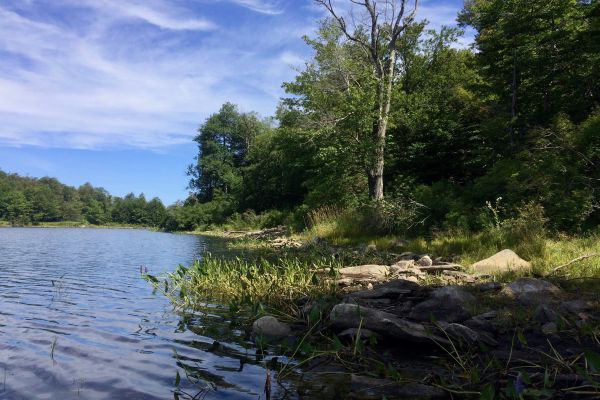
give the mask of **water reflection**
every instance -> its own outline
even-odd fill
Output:
[[[0,230],[0,399],[181,399],[196,398],[219,399],[256,399],[263,394],[266,372],[246,333],[216,314],[208,319],[195,315],[182,317],[173,312],[167,300],[159,294],[154,295],[146,282],[140,279],[139,266],[146,266],[152,274],[159,274],[181,264],[189,264],[200,257],[206,247],[218,252],[218,245],[200,237],[159,233],[138,230],[5,228]],[[272,398],[297,398],[282,387],[275,386]]]

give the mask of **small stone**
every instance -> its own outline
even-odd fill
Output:
[[[366,287],[368,291],[369,290],[373,290],[373,285],[372,283],[368,283]]]
[[[543,333],[547,335],[551,335],[557,333],[558,329],[557,324],[553,322],[549,322],[545,324],[544,324],[541,329]]]
[[[253,335],[268,338],[285,338],[291,334],[291,329],[289,325],[285,323],[279,322],[276,317],[270,316],[265,316],[260,318],[253,323]]]
[[[433,262],[430,256],[426,255],[422,256],[417,262],[418,265],[424,267],[428,267],[433,265]]]

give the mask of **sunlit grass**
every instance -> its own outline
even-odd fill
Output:
[[[161,282],[150,276],[155,286],[167,294],[180,306],[197,310],[203,310],[209,302],[228,305],[231,311],[242,310],[255,312],[261,310],[279,315],[295,317],[299,314],[298,300],[302,299],[307,300],[320,298],[335,293],[336,288],[333,284],[317,275],[316,270],[324,268],[335,269],[341,266],[332,258],[319,258],[309,261],[294,257],[283,257],[275,261],[270,261],[264,258],[251,259],[214,257],[207,254],[202,260],[198,260],[190,267],[179,266],[175,272],[167,275],[165,280]]]

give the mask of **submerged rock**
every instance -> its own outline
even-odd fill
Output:
[[[530,263],[522,259],[513,251],[509,249],[505,249],[484,260],[481,260],[472,265],[472,267],[475,273],[480,274],[492,275],[515,271],[528,271],[531,267]]]
[[[285,338],[291,335],[291,329],[289,325],[281,322],[276,318],[272,316],[265,316],[260,318],[253,323],[253,327],[252,332],[254,337],[263,337],[267,339],[276,339]]]

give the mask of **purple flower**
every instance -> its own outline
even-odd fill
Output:
[[[519,372],[514,382],[514,388],[517,396],[519,396],[523,393],[525,389],[525,385],[521,372]]]

